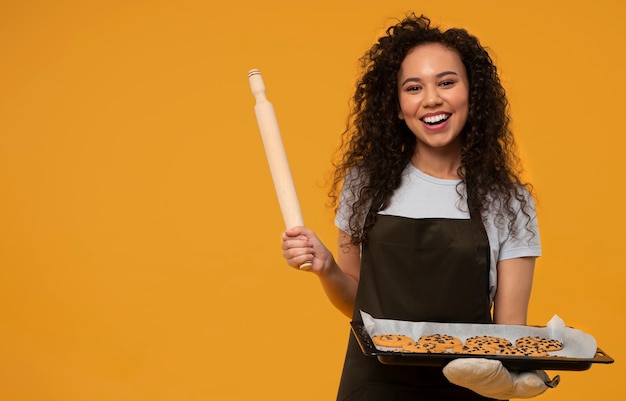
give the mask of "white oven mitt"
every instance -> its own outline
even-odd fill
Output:
[[[544,393],[547,389],[556,387],[561,379],[558,375],[551,380],[545,372],[540,370],[517,372],[509,372],[500,361],[482,358],[459,358],[453,360],[443,368],[443,373],[451,383],[467,388],[485,397],[506,400],[514,398],[531,398]]]

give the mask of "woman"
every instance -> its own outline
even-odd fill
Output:
[[[356,87],[351,122],[344,134],[343,155],[336,168],[331,194],[337,213],[335,222],[339,229],[339,248],[336,260],[312,230],[305,227],[293,227],[283,234],[283,254],[289,265],[295,267],[306,261],[312,262],[311,272],[317,275],[331,302],[348,317],[359,319],[361,309],[378,318],[421,321],[479,323],[526,324],[535,259],[541,252],[535,211],[529,185],[522,183],[507,112],[508,102],[490,56],[477,39],[462,29],[441,30],[432,26],[427,18],[411,15],[386,31],[361,60],[363,73]],[[449,399],[462,400],[487,399],[474,392],[450,383],[439,368],[384,365],[362,353],[355,339],[351,334],[338,396],[339,400]]]

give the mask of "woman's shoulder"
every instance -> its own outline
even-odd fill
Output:
[[[483,220],[487,229],[495,233],[500,237],[504,238],[525,236],[535,237],[538,232],[537,221],[537,213],[532,190],[523,185],[517,185],[515,190],[511,190],[509,194],[502,194],[498,196],[492,195],[488,206],[483,214]]]
[[[515,184],[506,192],[500,192],[492,191],[486,198],[489,205],[488,209],[493,212],[506,208],[512,208],[514,209],[519,208],[525,205],[534,209],[534,195],[530,186],[521,184]]]

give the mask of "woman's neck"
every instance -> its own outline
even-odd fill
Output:
[[[459,179],[458,170],[461,164],[459,152],[455,152],[451,153],[438,151],[419,151],[417,148],[411,160],[414,167],[426,174],[436,178],[445,179]]]

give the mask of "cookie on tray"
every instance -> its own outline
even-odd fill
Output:
[[[508,339],[496,336],[486,335],[480,335],[478,336],[473,336],[466,339],[465,345],[469,347],[476,347],[476,346],[484,348],[491,349],[498,351],[512,346],[512,343]]]
[[[380,334],[372,337],[372,340],[376,345],[385,347],[394,348],[401,348],[406,345],[415,341],[410,337],[405,335],[395,334]]]
[[[430,344],[421,344],[413,341],[402,347],[402,352],[413,353],[430,353],[437,352],[434,345]]]
[[[491,348],[480,346],[482,345],[474,345],[470,346],[464,345],[460,347],[453,348],[451,352],[456,353],[462,354],[483,355],[496,355],[497,351]]]
[[[455,347],[462,346],[462,341],[458,338],[450,335],[442,334],[432,334],[430,335],[424,335],[419,338],[418,343],[425,346],[434,347],[434,352],[446,352],[451,349]]]
[[[555,351],[561,350],[563,347],[563,343],[555,339],[548,338],[537,336],[527,336],[519,338],[515,341],[515,345],[519,347],[530,347],[535,348],[540,351],[550,352]]]
[[[500,350],[499,355],[508,356],[522,356],[539,357],[548,356],[548,351],[542,351],[536,348],[532,347],[522,347],[513,346],[508,348]]]

